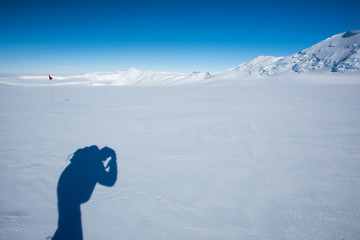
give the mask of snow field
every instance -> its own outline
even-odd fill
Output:
[[[55,105],[51,104],[50,89],[43,87],[26,87],[0,86],[0,128],[1,134],[0,161],[0,239],[43,239],[54,234],[57,222],[56,189],[58,179],[65,166],[68,155],[80,148],[91,145],[108,146],[116,151],[118,158],[118,181],[112,189],[97,185],[90,201],[82,205],[82,214],[84,239],[108,239],[197,239],[359,239],[360,232],[360,84],[311,83],[311,79],[304,82],[271,79],[271,82],[260,80],[242,84],[212,87],[208,86],[178,87],[109,87],[62,86],[54,88],[56,103],[68,98],[71,100]]]

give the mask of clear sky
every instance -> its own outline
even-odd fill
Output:
[[[331,36],[349,30],[360,29],[360,1],[356,0],[318,1],[314,0],[292,1],[251,1],[217,0],[213,1],[129,0],[116,1],[106,0],[95,1],[89,0],[57,0],[35,1],[0,0],[0,73],[81,73],[85,72],[126,70],[132,66],[144,70],[187,71],[200,70],[214,72],[221,71],[234,67],[259,55],[288,56]]]

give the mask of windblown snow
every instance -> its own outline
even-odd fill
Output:
[[[53,75],[53,86],[55,101],[53,106],[47,76],[30,76],[2,75],[0,87],[0,239],[43,239],[54,234],[57,227],[57,204],[56,187],[60,175],[69,162],[67,157],[78,149],[89,145],[108,146],[116,151],[118,159],[118,181],[111,189],[97,184],[91,199],[81,206],[84,240],[112,239],[153,240],[184,239],[205,240],[256,239],[331,240],[360,238],[360,78],[356,70],[358,62],[357,54],[333,53],[331,60],[313,47],[290,57],[305,73],[286,73],[269,77],[247,78],[255,72],[244,73],[234,69],[221,75],[197,71],[189,74],[136,70],[67,76]],[[352,41],[360,35],[355,32],[349,32],[325,40],[324,45],[327,52],[335,48],[344,49],[338,41]],[[259,72],[263,62],[277,67],[283,58],[260,57],[250,65]],[[314,66],[302,63],[297,57],[311,57],[313,53],[320,59]],[[326,72],[314,74],[309,68],[319,68],[323,61]],[[340,73],[339,69],[351,69],[356,72]]]

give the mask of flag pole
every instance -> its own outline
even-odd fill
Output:
[[[53,91],[52,84],[52,80],[51,82],[52,78],[49,74],[49,76],[50,86],[52,98],[52,100],[53,106],[55,104],[54,101]]]

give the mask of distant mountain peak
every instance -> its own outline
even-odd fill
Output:
[[[344,33],[342,37],[345,38],[351,37],[356,35],[360,33],[360,31],[348,31]]]
[[[284,57],[260,56],[248,62],[242,64],[235,68],[230,69],[225,72],[240,72],[258,76],[264,76],[280,74],[287,72],[294,72],[298,73],[305,72],[339,72],[360,71],[360,30],[354,30],[335,35],[320,42],[310,47],[290,56]]]
[[[190,76],[194,76],[198,78],[199,79],[207,79],[212,77],[212,76],[209,72],[199,71],[194,71],[188,76],[192,77]]]
[[[140,70],[136,68],[132,67],[128,69],[128,72],[140,72]]]

